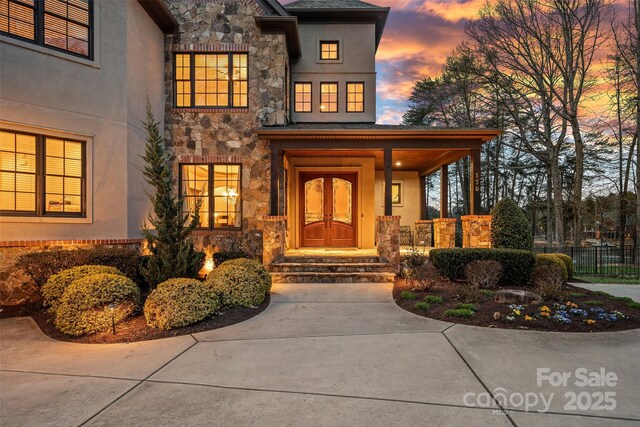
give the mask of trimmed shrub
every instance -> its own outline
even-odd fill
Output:
[[[466,303],[458,303],[455,307],[455,309],[466,309],[474,311],[476,311],[476,308],[474,304]]]
[[[499,262],[503,268],[503,276],[498,284],[501,286],[526,286],[530,284],[536,260],[534,253],[529,251],[508,249],[492,249],[456,248],[454,249],[434,249],[430,251],[430,261],[437,269],[443,277],[451,281],[464,279],[465,271],[466,266],[473,261],[480,260],[491,260]]]
[[[477,302],[480,298],[480,293],[478,287],[471,283],[460,283],[456,285],[456,292],[459,298],[460,299],[466,302]]]
[[[258,261],[252,259],[242,258],[235,258],[225,262],[230,266],[234,266],[245,267],[251,270],[260,277],[260,280],[264,283],[265,287],[265,292],[270,292],[272,285],[272,280],[271,276],[262,263]]]
[[[560,253],[555,253],[551,255],[554,255],[562,261],[565,265],[567,271],[567,275],[568,279],[569,280],[573,279],[575,272],[573,259],[568,255]]]
[[[428,295],[424,297],[424,300],[429,303],[439,304],[443,303],[444,299],[440,296],[432,295]]]
[[[50,307],[51,311],[55,311],[55,308],[68,286],[76,280],[97,274],[110,274],[122,276],[124,274],[114,267],[99,265],[85,265],[64,270],[51,276],[41,289],[44,305]]]
[[[215,269],[209,274],[205,283],[220,295],[223,305],[228,306],[253,307],[257,306],[263,302],[267,293],[271,285],[271,279],[267,282],[266,275],[258,269],[256,265],[245,259],[241,260],[239,259],[225,262]],[[264,266],[259,266],[265,271]]]
[[[531,226],[525,214],[519,206],[512,200],[508,198],[504,198],[497,203],[492,211],[491,237],[492,241],[492,248],[531,250],[533,246],[533,239],[531,230]]]
[[[116,324],[123,321],[138,309],[140,300],[140,291],[137,285],[128,278],[121,275],[111,274],[95,274],[77,280],[70,284],[65,291],[57,306],[55,314],[55,326],[62,332],[69,335],[76,336],[108,331],[112,326],[112,315]],[[116,304],[113,313],[109,308],[109,304]]]
[[[43,286],[52,275],[71,268],[84,265],[102,265],[114,267],[135,282],[140,281],[140,271],[141,255],[136,249],[123,247],[103,247],[103,248],[33,252],[21,255],[15,265],[26,272],[38,286]]]
[[[198,322],[215,313],[221,306],[219,298],[215,292],[200,281],[186,278],[170,279],[158,285],[148,296],[144,306],[144,313],[147,324],[151,327],[169,330],[190,325]]]
[[[408,291],[402,291],[400,295],[400,296],[402,299],[413,300],[417,299],[417,295],[412,292]]]
[[[241,249],[236,250],[224,251],[220,251],[213,254],[212,257],[215,266],[219,266],[225,262],[230,260],[239,259],[247,259],[251,256],[245,251]]]
[[[568,271],[565,263],[562,259],[555,254],[536,254],[536,266],[546,264],[554,264],[559,266],[562,271],[562,278],[565,283],[568,279],[569,275],[568,276]]]
[[[465,268],[465,277],[472,285],[478,288],[494,288],[498,283],[502,275],[503,267],[498,261],[490,260],[477,260],[469,263]]]

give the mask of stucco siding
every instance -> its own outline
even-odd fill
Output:
[[[409,226],[415,231],[415,222],[420,219],[420,180],[418,172],[412,171],[394,171],[392,177],[392,183],[401,183],[402,193],[401,204],[394,204],[392,214],[401,216],[400,226]],[[384,215],[384,171],[376,171],[375,194],[375,203],[376,215],[380,216]]]

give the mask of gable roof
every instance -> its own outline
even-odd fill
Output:
[[[161,30],[166,34],[171,34],[178,30],[178,23],[162,0],[138,0],[138,2]]]
[[[257,0],[257,2],[262,8],[268,16],[291,16],[282,5],[276,0]]]
[[[356,9],[379,8],[378,6],[358,0],[298,0],[287,5],[286,9]]]
[[[285,6],[285,9],[292,15],[297,17],[300,23],[375,23],[375,47],[378,48],[390,9],[389,7],[382,7],[359,0],[298,0]]]

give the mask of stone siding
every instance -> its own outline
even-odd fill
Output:
[[[433,220],[434,248],[438,249],[443,248],[455,248],[455,231],[457,219],[455,218],[438,218]]]
[[[264,13],[254,0],[224,0],[204,1],[198,0],[167,1],[168,8],[180,24],[178,34],[166,37],[166,64],[165,68],[166,86],[165,137],[167,150],[175,166],[176,178],[179,162],[187,162],[194,156],[215,157],[219,163],[242,163],[242,231],[204,231],[198,234],[195,239],[198,248],[210,253],[238,244],[259,258],[262,254],[262,241],[263,219],[269,213],[270,153],[268,144],[258,138],[253,129],[260,126],[283,125],[288,123],[286,98],[288,57],[284,35],[261,35],[253,18]],[[206,109],[198,108],[174,108],[173,62],[174,52],[191,52],[248,52],[249,108]]]
[[[463,248],[491,248],[491,227],[492,215],[470,215],[461,217],[463,238]]]
[[[399,238],[400,232],[400,216],[379,216],[377,219],[377,247],[379,256],[382,260],[391,264],[395,272],[399,272],[401,258],[400,251],[400,242]]]
[[[274,262],[280,262],[284,260],[287,247],[287,216],[269,216],[265,218],[263,246],[263,261],[266,266]]]
[[[416,231],[415,240],[415,245],[420,246],[432,246],[433,242],[433,220],[418,220],[415,224]]]

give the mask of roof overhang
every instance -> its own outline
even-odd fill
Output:
[[[310,8],[306,9],[300,8],[286,8],[289,13],[297,17],[300,23],[325,23],[329,22],[334,23],[375,23],[376,51],[380,43],[390,9],[389,7],[376,7],[374,8]]]
[[[256,23],[262,34],[285,34],[286,45],[289,56],[292,61],[297,62],[301,56],[302,52],[298,24],[298,19],[294,16],[256,16],[254,18]]]
[[[138,2],[157,25],[165,34],[174,34],[180,28],[178,23],[162,0],[138,0]]]

